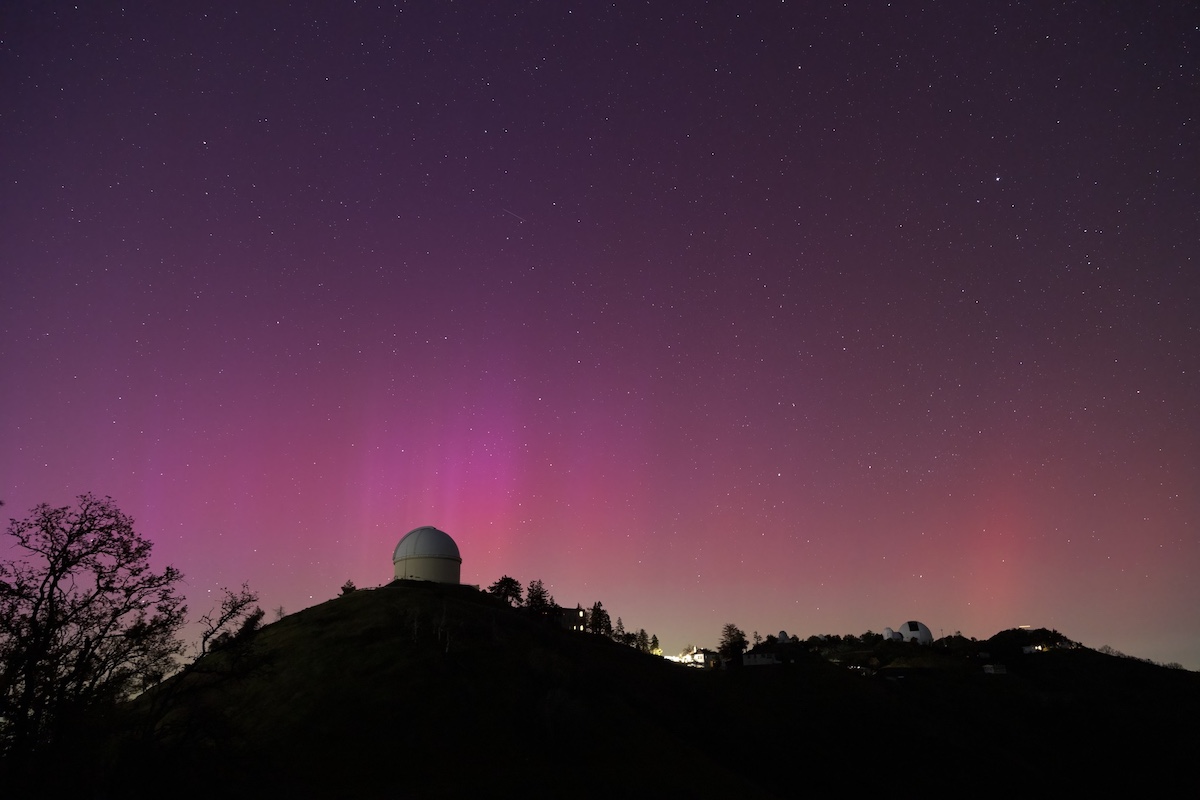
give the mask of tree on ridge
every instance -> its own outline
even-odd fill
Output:
[[[200,618],[200,623],[205,627],[201,637],[200,656],[204,655],[211,650],[237,640],[243,640],[259,628],[265,612],[255,605],[259,599],[258,594],[249,589],[247,582],[236,592],[227,588],[223,589],[223,596],[219,613],[215,608]],[[343,586],[343,594],[347,593]]]
[[[178,634],[185,621],[186,607],[177,588],[182,573],[170,566],[156,573],[149,564],[152,543],[133,530],[133,519],[119,510],[110,498],[83,494],[74,507],[36,506],[25,520],[12,519],[6,531],[18,556],[0,562],[0,754],[18,756],[54,742],[74,717],[93,706],[125,699],[157,682],[175,668],[175,657],[184,650]]]
[[[488,592],[493,595],[505,600],[512,606],[520,606],[522,602],[522,588],[519,582],[506,574],[496,581],[488,588]]]
[[[525,607],[536,613],[543,614],[549,613],[556,605],[555,600],[545,588],[541,580],[536,579],[531,581],[526,591]]]
[[[723,658],[730,659],[738,658],[746,649],[748,645],[746,634],[734,624],[730,623],[723,627],[722,634],[718,648],[718,652]]]
[[[601,601],[597,601],[592,607],[588,618],[589,628],[591,632],[607,637],[611,637],[613,632],[613,628],[611,619],[607,611],[603,606]]]

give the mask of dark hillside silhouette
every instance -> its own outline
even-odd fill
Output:
[[[182,677],[167,682],[72,741],[73,775],[49,772],[45,789],[85,771],[98,796],[178,795],[235,797],[264,796],[454,797],[478,794],[579,797],[636,795],[655,788],[714,796],[790,797],[826,789],[889,791],[952,785],[956,792],[1135,785],[1150,793],[1185,776],[1199,740],[1193,721],[1200,708],[1200,675],[1079,649],[1060,649],[1024,656],[1018,643],[995,642],[1009,660],[1006,674],[986,674],[976,656],[945,654],[920,665],[881,669],[870,678],[805,649],[780,666],[717,670],[688,669],[590,633],[573,632],[509,606],[508,600],[464,586],[401,582],[380,589],[354,591],[264,627],[238,648],[216,651]],[[893,662],[934,652],[916,645],[882,643]]]

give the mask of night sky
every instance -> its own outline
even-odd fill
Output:
[[[920,619],[935,633],[985,637],[1017,625],[1054,628],[1086,644],[1200,669],[1200,10],[1194,3],[467,2],[422,4],[8,3],[2,17],[0,55],[0,492],[6,518],[90,492],[111,496],[155,545],[155,564],[180,567],[194,616],[208,610],[221,587],[249,582],[267,607],[295,611],[334,596],[347,578],[364,588],[391,580],[391,549],[408,529],[435,524],[459,542],[465,583],[542,579],[561,605],[602,603],[629,627],[658,634],[667,653],[717,643],[724,622],[762,633],[861,633]]]

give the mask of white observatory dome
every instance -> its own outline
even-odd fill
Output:
[[[462,559],[457,545],[448,534],[431,526],[424,526],[412,530],[399,541],[393,553],[394,575],[396,579],[432,581],[442,583],[459,583]]]
[[[905,641],[915,641],[920,644],[932,644],[933,638],[930,629],[922,623],[917,621],[908,621],[901,626],[898,632],[899,636]]]

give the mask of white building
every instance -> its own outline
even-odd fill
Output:
[[[395,548],[393,558],[395,579],[418,580],[456,584],[460,583],[461,566],[462,560],[457,545],[448,534],[431,526],[424,526],[412,530],[401,539]]]
[[[894,631],[890,628],[885,628],[883,634],[885,639],[889,639],[913,642],[927,645],[933,643],[933,638],[930,629],[920,621],[908,621],[901,626],[899,631]]]

